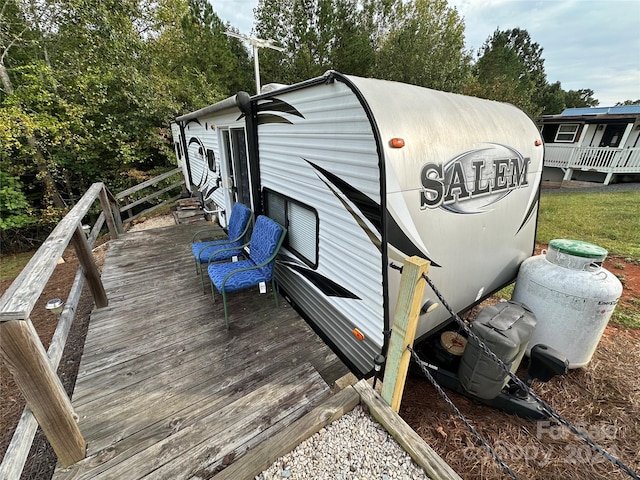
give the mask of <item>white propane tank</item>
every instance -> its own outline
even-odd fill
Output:
[[[544,344],[558,350],[569,358],[569,368],[580,368],[589,363],[612,313],[622,293],[622,283],[601,265],[608,253],[604,248],[582,241],[563,239],[556,239],[551,241],[547,252],[527,259],[522,263],[518,274],[512,299],[530,308],[538,320],[527,348],[527,355],[535,344]]]

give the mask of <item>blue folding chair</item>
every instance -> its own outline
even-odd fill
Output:
[[[192,251],[196,265],[196,271],[200,278],[202,287],[204,292],[204,281],[202,271],[202,264],[208,264],[214,261],[221,261],[228,260],[236,256],[243,255],[243,248],[244,239],[247,233],[253,217],[251,210],[241,203],[238,202],[234,204],[229,220],[228,233],[228,239],[220,240],[196,242],[196,239],[201,235],[212,231],[212,229],[206,229],[197,231],[193,236],[192,241]]]
[[[210,263],[207,270],[211,281],[211,289],[213,301],[215,302],[215,289],[222,293],[226,327],[229,328],[228,315],[226,300],[227,293],[270,282],[274,296],[276,307],[278,302],[273,271],[276,257],[283,242],[286,234],[286,229],[268,217],[260,215],[257,219],[248,245],[250,250],[249,258],[236,262]]]

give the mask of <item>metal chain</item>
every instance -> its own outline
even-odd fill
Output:
[[[419,357],[417,353],[410,347],[407,348],[411,351],[412,358],[420,367],[422,372],[433,385],[438,393],[454,412],[467,428],[480,442],[483,448],[489,452],[490,454],[503,469],[508,474],[515,480],[519,480],[519,478],[501,458],[495,451],[467,420],[462,413],[446,394],[428,370],[424,362]]]
[[[476,334],[471,331],[460,317],[452,309],[438,290],[432,280],[425,273],[422,276],[436,295],[442,304],[448,311],[461,328],[468,334],[469,338],[473,339],[487,356],[502,368],[518,387],[524,391],[539,404],[548,415],[552,417],[567,428],[579,438],[596,451],[635,480],[640,480],[640,476],[633,470],[607,451],[563,417],[548,404],[538,396],[535,392],[510,370],[503,361],[492,352]],[[402,271],[402,266],[398,270]],[[399,268],[392,265],[393,268]]]

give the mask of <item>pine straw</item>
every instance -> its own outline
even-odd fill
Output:
[[[590,365],[582,369],[571,370],[567,376],[554,378],[546,384],[534,382],[534,390],[564,417],[584,431],[594,440],[636,472],[640,470],[640,388],[637,377],[640,371],[640,331],[608,326]],[[497,411],[456,393],[446,390],[447,394],[470,422],[520,478],[545,480],[558,479],[628,479],[627,475],[568,431],[549,421],[529,421]],[[501,479],[507,476],[439,396],[428,380],[413,375],[408,380],[400,414],[419,435],[423,438],[465,479]]]

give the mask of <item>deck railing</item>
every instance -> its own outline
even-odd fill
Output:
[[[157,204],[153,204],[153,201],[162,195],[186,184],[181,174],[181,168],[176,168],[116,194],[116,198],[121,202],[120,211],[122,213],[127,212],[127,218],[122,220],[125,224],[133,221],[145,215],[162,206],[172,202],[180,198],[182,192]],[[169,185],[161,189],[154,191],[143,197],[126,203],[130,197],[144,189],[150,188],[163,181],[172,177],[176,177],[175,181]],[[153,205],[134,215],[133,208],[145,203],[151,203]]]
[[[86,446],[78,427],[71,403],[56,373],[85,283],[89,285],[96,307],[107,306],[108,301],[99,272],[92,256],[92,249],[106,221],[111,240],[125,232],[121,212],[129,212],[125,223],[130,222],[178,198],[178,195],[153,205],[156,198],[184,184],[180,167],[141,183],[113,196],[102,182],[93,184],[79,201],[58,224],[0,299],[0,353],[27,403],[0,467],[0,479],[20,478],[38,426],[42,429],[62,464],[70,465],[84,458]],[[48,350],[44,350],[42,343],[30,320],[31,311],[54,271],[58,260],[70,242],[74,245],[80,264]],[[123,201],[132,195],[178,174],[179,179],[167,186],[122,206]],[[81,222],[97,199],[100,203],[102,211],[86,237]],[[132,209],[147,202],[152,203],[150,207],[133,216]]]
[[[573,170],[592,171],[608,174],[604,184],[608,184],[614,174],[640,174],[640,148],[585,147],[581,147],[558,145],[545,145],[544,166],[566,169],[569,178]]]
[[[26,399],[27,405],[0,467],[0,479],[19,478],[39,424],[63,466],[69,465],[85,458],[86,444],[78,427],[71,403],[56,372],[59,364],[85,281],[87,282],[97,307],[104,307],[109,303],[98,270],[92,255],[92,248],[101,229],[106,220],[111,238],[117,238],[122,229],[116,200],[102,183],[94,183],[79,201],[58,224],[0,299],[0,354],[14,378],[16,384]],[[47,353],[29,317],[33,309],[54,271],[58,260],[70,242],[74,246],[80,265]],[[98,198],[102,212],[86,237],[82,227],[82,220]]]

